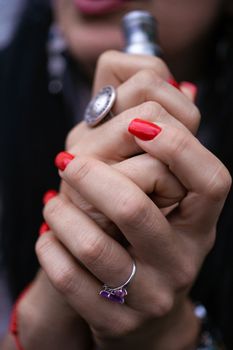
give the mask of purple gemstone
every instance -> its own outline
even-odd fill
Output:
[[[110,300],[117,303],[122,304],[124,303],[124,298],[116,296],[117,295],[111,294],[110,293],[109,300]]]
[[[105,298],[109,299],[110,295],[110,293],[104,290],[103,290],[99,293],[100,295],[101,296]]]
[[[118,296],[113,293],[111,293],[105,290],[103,290],[99,292],[100,296],[107,299],[117,303],[122,304],[124,303],[124,297]]]
[[[114,291],[114,295],[118,296],[119,297],[124,298],[127,294],[127,293],[126,289],[122,289]]]

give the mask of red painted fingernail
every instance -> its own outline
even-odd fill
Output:
[[[181,81],[180,87],[183,87],[189,90],[193,96],[194,100],[195,99],[198,91],[198,89],[196,85],[190,82],[184,81],[182,83]]]
[[[153,139],[160,133],[162,129],[157,125],[153,123],[144,120],[138,119],[134,119],[134,121],[133,119],[129,125],[128,130],[128,131],[135,136],[144,141],[148,141]]]
[[[39,234],[40,236],[44,234],[50,230],[50,229],[47,223],[45,222],[43,222],[40,227],[39,230]]]
[[[178,89],[179,89],[179,83],[173,78],[169,78],[167,81],[168,83]]]
[[[71,154],[67,152],[64,151],[59,153],[58,154],[55,159],[55,164],[57,168],[63,171],[64,171],[67,166],[70,162],[70,161],[74,159],[74,156]]]
[[[52,190],[48,190],[44,195],[42,200],[44,205],[46,205],[49,201],[51,199],[57,195],[59,193],[55,190],[54,190],[50,189]]]

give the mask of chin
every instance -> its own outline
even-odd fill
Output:
[[[78,27],[64,33],[67,41],[68,47],[73,57],[80,61],[80,62],[89,64],[91,63],[95,64],[98,58],[104,51],[111,50],[123,50],[124,46],[123,36],[121,30],[119,26],[114,26],[106,25],[104,26],[98,26]]]
[[[116,11],[111,13],[97,16],[87,16],[80,12],[74,5],[74,0],[54,0],[54,10],[57,21],[63,33],[68,45],[68,47],[73,56],[83,63],[96,62],[100,54],[108,50],[122,50],[124,46],[123,36],[121,30],[121,19],[125,13],[136,8],[141,8],[145,9],[145,5],[146,3],[148,8],[148,0],[140,1],[125,1],[123,6]]]

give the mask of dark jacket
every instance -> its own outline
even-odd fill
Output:
[[[51,13],[47,1],[35,0],[30,0],[15,37],[10,46],[0,53],[0,137],[1,167],[0,176],[1,196],[3,204],[3,220],[1,229],[3,237],[2,245],[5,262],[8,269],[11,288],[15,296],[34,275],[38,265],[35,257],[34,246],[38,233],[38,229],[42,221],[42,195],[48,188],[58,188],[59,180],[53,161],[54,157],[59,151],[64,149],[65,136],[71,127],[71,121],[65,112],[62,94],[54,95],[49,94],[48,90],[47,61],[46,46],[48,31],[51,21]]]

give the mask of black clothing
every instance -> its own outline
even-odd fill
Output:
[[[42,221],[42,195],[48,188],[58,188],[59,180],[53,161],[54,157],[59,151],[64,149],[65,136],[72,125],[70,118],[66,115],[62,95],[51,95],[48,91],[48,78],[46,68],[47,61],[46,46],[48,31],[51,21],[51,14],[47,1],[31,0],[23,18],[21,24],[13,41],[7,49],[0,53],[1,60],[0,73],[0,105],[1,125],[0,129],[1,155],[2,164],[1,169],[1,194],[3,202],[2,243],[5,262],[8,269],[11,288],[14,296],[32,279],[38,266],[34,251],[34,245],[38,235],[38,229]]]

